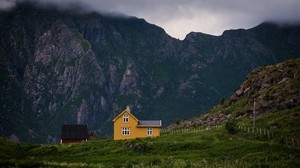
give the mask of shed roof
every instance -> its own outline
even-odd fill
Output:
[[[162,123],[161,125],[161,120],[140,120],[138,123],[138,127],[161,127]]]
[[[62,125],[62,130],[61,139],[88,139],[88,130],[87,125]]]

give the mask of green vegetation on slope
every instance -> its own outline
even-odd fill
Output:
[[[221,100],[221,103],[206,113],[198,117],[192,119],[176,122],[164,130],[195,127],[206,127],[212,125],[221,124],[233,119],[237,121],[240,126],[252,127],[253,123],[254,99],[255,97],[255,107],[256,117],[255,121],[257,129],[258,128],[270,130],[279,139],[283,137],[289,137],[300,138],[300,92],[300,59],[292,59],[282,63],[258,68],[252,71],[247,77],[247,78],[231,97],[226,100]]]
[[[0,165],[8,167],[29,167],[33,166],[38,167],[226,167],[296,167],[300,166],[300,150],[296,148],[292,148],[282,144],[247,139],[241,134],[232,135],[227,133],[225,129],[219,129],[211,130],[201,130],[197,132],[188,132],[164,134],[160,138],[130,140],[122,141],[114,141],[110,139],[99,139],[80,144],[56,145],[35,145],[9,142],[3,139],[0,140]]]

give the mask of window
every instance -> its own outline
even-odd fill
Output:
[[[129,136],[130,134],[130,128],[122,128],[122,135],[125,136]]]
[[[128,123],[129,122],[129,118],[128,114],[124,114],[123,117],[123,121],[124,123]]]
[[[148,136],[152,136],[153,132],[153,129],[152,128],[148,128],[147,130],[147,134]]]

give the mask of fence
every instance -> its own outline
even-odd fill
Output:
[[[300,139],[295,137],[290,137],[282,135],[277,135],[275,134],[271,131],[267,129],[263,128],[257,128],[253,129],[253,127],[249,127],[241,125],[238,126],[239,131],[244,133],[245,134],[250,134],[254,135],[261,140],[265,140],[283,144],[287,145],[291,147],[298,148],[300,149]],[[161,133],[164,134],[178,133],[191,132],[198,133],[196,132],[207,131],[214,129],[221,129],[225,128],[224,125],[215,125],[213,126],[203,127],[191,128],[187,128],[168,130],[162,130]]]
[[[161,130],[162,135],[163,134],[176,133],[191,132],[197,132],[206,131],[214,129],[218,129],[223,128],[225,127],[222,125],[215,125],[213,126],[204,127],[186,128],[177,129],[169,130]]]
[[[250,133],[261,136],[268,137],[266,138],[270,140],[272,136],[273,137],[274,137],[273,132],[270,131],[270,130],[259,128],[248,127],[239,125],[238,128],[240,131],[244,131],[245,132]]]
[[[257,136],[258,137],[262,138],[266,138],[268,140],[279,143],[287,145],[293,147],[300,148],[300,139],[295,137],[290,137],[283,135],[275,134],[271,131],[267,129],[263,128],[256,128],[239,125],[238,128],[240,131],[248,133],[248,134],[251,133]]]

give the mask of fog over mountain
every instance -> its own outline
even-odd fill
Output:
[[[96,11],[102,13],[117,13],[146,19],[149,22],[157,25],[165,29],[167,33],[173,37],[183,39],[190,32],[201,32],[214,35],[221,35],[224,30],[242,28],[250,28],[263,22],[267,21],[271,21],[284,24],[290,24],[299,23],[300,19],[300,1],[296,0],[254,0],[250,1],[238,0],[216,0],[212,1],[202,0],[190,0],[186,1],[178,0],[126,0],[72,0],[29,0],[35,3],[46,5],[50,3],[65,8],[76,5],[85,10],[92,11]],[[0,0],[0,8],[7,9],[14,6],[18,2],[27,1],[25,0]]]

